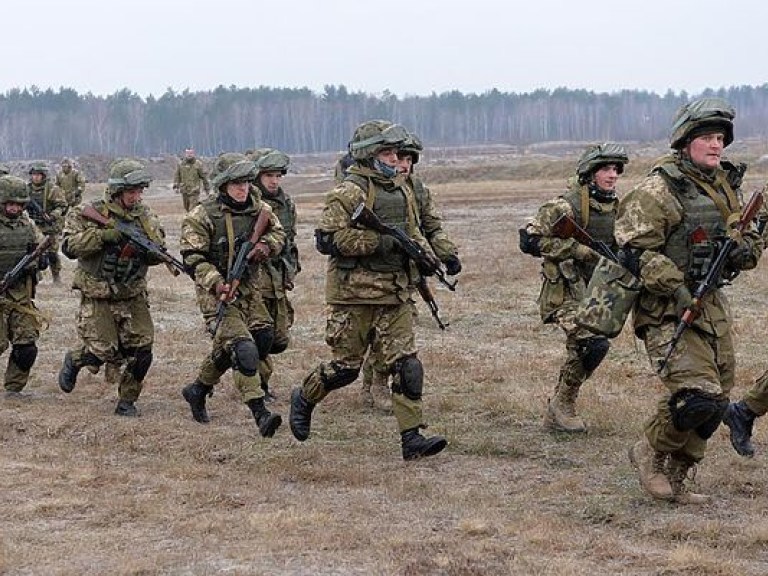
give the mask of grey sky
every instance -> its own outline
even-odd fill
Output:
[[[173,90],[209,90],[219,85],[245,87],[307,87],[319,93],[328,83],[375,94],[388,90],[398,95],[439,93],[451,90],[479,93],[492,89],[519,93],[560,86],[612,92],[623,88],[699,93],[702,89],[766,83],[765,23],[768,19],[768,3],[761,0],[632,0],[621,2],[602,0],[405,0],[398,2],[359,0],[136,0],[4,0],[3,22],[0,47],[6,56],[0,76],[0,92],[35,85],[41,88],[71,87],[81,93],[110,94],[125,87],[144,96]]]

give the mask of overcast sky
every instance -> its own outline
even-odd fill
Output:
[[[71,87],[81,93],[110,94],[125,87],[143,96],[174,90],[209,90],[221,85],[243,87],[307,87],[321,93],[325,85],[344,85],[350,90],[379,94],[386,90],[398,95],[425,95],[452,90],[479,93],[492,89],[520,93],[562,87],[608,92],[624,89],[643,89],[663,94],[669,89],[695,94],[704,89],[746,85],[757,86],[768,82],[766,55],[768,2],[761,0],[651,0],[403,0],[396,2],[361,0],[72,0],[3,0],[0,45],[5,56],[0,77],[0,92],[35,85],[41,88]]]

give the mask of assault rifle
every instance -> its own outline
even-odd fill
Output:
[[[26,209],[30,217],[35,221],[43,221],[46,223],[52,223],[54,219],[51,216],[51,215],[45,212],[39,202],[34,199],[30,197],[26,205]]]
[[[366,207],[364,203],[360,203],[353,212],[351,218],[352,224],[358,224],[394,238],[409,258],[419,267],[426,267],[430,268],[434,266],[433,260],[427,252],[404,232],[398,228],[382,222],[375,213]],[[415,286],[422,298],[428,306],[433,317],[440,328],[444,330],[447,325],[440,319],[438,306],[423,274],[420,274],[419,279],[415,282]],[[449,282],[439,264],[434,273],[437,279],[451,291],[455,291],[457,281]]]
[[[230,269],[225,283],[230,287],[227,292],[222,293],[217,304],[215,320],[210,330],[211,335],[215,336],[226,312],[227,305],[236,299],[236,294],[249,261],[249,255],[261,238],[267,231],[270,225],[270,221],[269,214],[266,210],[262,209],[254,223],[252,232],[248,238],[240,244],[236,257]]]
[[[37,245],[33,251],[23,256],[15,265],[11,270],[7,271],[0,282],[0,295],[4,294],[18,281],[29,265],[40,257],[51,245],[53,241],[53,236],[46,236],[44,240]]]
[[[108,218],[102,214],[91,205],[85,205],[81,212],[82,217],[104,228],[113,228],[119,231],[130,243],[139,248],[147,254],[151,254],[164,262],[169,270],[174,276],[178,276],[182,272],[186,272],[184,264],[168,252],[166,248],[152,241],[141,231],[136,227],[120,220],[113,220]]]
[[[703,300],[707,293],[719,286],[729,254],[739,243],[730,235],[722,243],[707,273],[706,277],[699,282],[692,295],[692,302],[684,312],[668,345],[665,355],[658,364],[658,373],[664,369],[683,334],[694,322],[700,316],[703,306]],[[747,228],[757,215],[764,202],[764,195],[759,190],[754,192],[743,209],[735,228],[739,235]]]
[[[595,239],[568,214],[562,214],[555,222],[552,227],[553,235],[562,239],[573,239],[582,244],[587,246],[606,258],[616,263],[619,263],[618,256],[605,242]]]

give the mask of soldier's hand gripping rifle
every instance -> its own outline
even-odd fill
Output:
[[[39,202],[33,198],[30,197],[25,208],[33,221],[38,222],[42,221],[49,224],[54,221],[53,217],[49,214],[45,212]]]
[[[700,281],[692,295],[692,302],[685,310],[667,347],[665,355],[658,364],[658,373],[664,369],[683,334],[694,322],[699,316],[703,307],[703,300],[707,293],[718,287],[721,281],[724,269],[731,251],[738,246],[738,241],[734,237],[730,236],[723,242],[712,263],[705,278]],[[735,226],[738,237],[745,230],[756,217],[765,200],[763,195],[759,190],[754,192],[742,211],[741,215]]]
[[[604,242],[594,238],[571,217],[567,214],[562,214],[555,222],[552,227],[553,235],[562,239],[573,239],[582,244],[587,246],[606,258],[619,264],[619,260],[615,252]]]
[[[5,294],[21,277],[26,271],[27,267],[39,258],[42,254],[46,252],[53,242],[53,236],[46,236],[44,240],[37,245],[33,251],[23,256],[15,265],[11,270],[7,271],[0,282],[0,295]]]
[[[252,254],[253,249],[270,227],[270,218],[267,210],[262,209],[255,221],[252,232],[248,238],[240,245],[237,253],[225,282],[229,289],[221,294],[217,304],[215,320],[209,330],[211,335],[215,335],[224,317],[227,305],[236,298],[236,294]]]
[[[151,254],[163,261],[168,269],[174,276],[178,276],[182,272],[186,272],[184,265],[181,261],[170,254],[166,248],[152,241],[136,227],[123,221],[110,219],[102,214],[91,205],[86,205],[82,210],[81,214],[85,219],[95,223],[101,227],[106,228],[113,228],[120,232],[129,242],[146,253]]]
[[[400,229],[382,222],[375,213],[366,207],[364,203],[360,203],[353,212],[351,218],[352,224],[358,224],[394,238],[409,258],[420,268],[434,269],[434,274],[438,280],[450,290],[455,292],[456,282],[449,282],[439,264],[435,266],[434,259],[416,242]],[[444,330],[447,326],[439,317],[439,309],[423,274],[419,278],[415,285],[421,297],[427,304],[432,315],[440,328]]]

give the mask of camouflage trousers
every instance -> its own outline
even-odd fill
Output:
[[[154,329],[146,294],[141,294],[132,298],[121,300],[95,299],[82,295],[81,300],[77,328],[81,343],[80,347],[70,350],[74,364],[82,366],[89,363],[83,359],[87,353],[97,358],[100,363],[125,364],[118,385],[119,398],[131,402],[137,400],[143,388],[143,378],[137,381],[132,372],[133,362],[139,350],[151,350],[154,339]]]
[[[758,416],[762,416],[768,413],[768,371],[766,371],[756,380],[752,387],[748,390],[743,399],[752,412]]]
[[[0,300],[0,355],[11,346],[22,346],[36,343],[39,336],[40,324],[38,318],[33,315],[24,312],[24,307],[30,307],[35,310],[34,305],[28,302],[20,305],[15,303],[11,304],[4,300]],[[8,360],[4,382],[5,389],[9,391],[21,391],[27,384],[31,368],[26,370],[21,369],[16,362],[14,356],[10,354]]]
[[[200,190],[196,190],[188,191],[185,190],[181,192],[184,210],[187,212],[191,211],[194,207],[200,204]]]
[[[669,401],[674,393],[686,389],[698,390],[717,397],[728,398],[734,384],[735,364],[735,354],[730,331],[720,338],[691,328],[684,332],[660,377],[667,390],[659,400],[656,412],[646,423],[644,429],[650,444],[657,452],[672,453],[695,462],[702,460],[705,454],[707,441],[699,436],[695,430],[679,431],[673,426]],[[648,357],[655,372],[665,353],[676,327],[676,322],[667,322],[659,326],[646,327],[643,339]]]
[[[274,329],[274,336],[271,354],[276,354],[285,350],[290,342],[290,329],[294,322],[294,310],[286,295],[279,297],[263,297],[265,306],[272,320]],[[259,367],[259,372],[263,387],[268,387],[271,376],[273,372],[273,362],[270,355],[260,358]]]
[[[411,303],[391,305],[330,305],[327,319],[325,339],[332,351],[332,360],[316,367],[304,380],[302,386],[304,396],[312,403],[319,403],[334,389],[349,384],[348,375],[359,374],[366,352],[370,349],[378,349],[382,364],[388,373],[392,373],[396,360],[416,353]],[[400,432],[424,425],[421,399],[413,400],[396,392],[392,397],[393,410]],[[400,375],[394,374],[394,389],[399,389],[397,380]],[[336,382],[339,378],[343,384],[334,383],[328,386],[328,382]]]
[[[584,382],[589,378],[592,372],[585,369],[581,358],[578,353],[584,341],[595,338],[595,334],[576,325],[574,319],[577,312],[578,305],[577,301],[570,301],[560,307],[553,315],[553,321],[566,335],[566,358],[559,371],[558,385],[563,385],[573,388],[579,389]]]
[[[254,340],[254,335],[263,330],[272,330],[272,320],[262,298],[258,296],[238,298],[227,306],[221,323],[213,339],[212,350],[204,359],[200,366],[197,379],[206,386],[216,386],[228,369],[233,368],[233,379],[236,388],[239,392],[244,403],[265,396],[261,386],[261,378],[258,372],[249,377],[232,365],[232,346],[236,341],[244,339]]]

